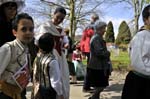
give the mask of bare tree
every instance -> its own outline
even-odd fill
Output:
[[[109,0],[110,2],[115,3],[126,3],[129,8],[129,5],[131,9],[132,8],[134,12],[134,19],[133,19],[129,22],[132,23],[133,21],[134,27],[134,31],[132,35],[133,37],[135,34],[135,32],[136,34],[139,28],[139,24],[138,21],[139,23],[139,18],[141,14],[143,7],[150,2],[150,0]]]
[[[99,11],[98,7],[108,0],[55,0],[55,2],[48,0],[41,0],[41,1],[46,3],[49,4],[50,7],[62,6],[63,7],[66,9],[67,9],[68,14],[67,18],[70,22],[69,21],[70,25],[69,27],[71,32],[71,37],[74,39],[77,28],[80,28],[86,25],[88,20],[88,16],[92,14],[90,13],[92,13],[96,12],[100,14],[100,10]],[[99,12],[97,12],[98,10]]]

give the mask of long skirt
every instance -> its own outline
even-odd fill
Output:
[[[109,85],[109,80],[108,82],[109,78],[109,72],[107,69],[106,71],[102,70],[97,70],[89,68],[87,68],[87,81],[88,81],[90,86],[93,87],[105,87]]]
[[[131,71],[127,74],[126,78],[125,83],[124,85],[121,99],[150,99],[150,78],[148,78],[142,77],[136,74],[132,71]]]

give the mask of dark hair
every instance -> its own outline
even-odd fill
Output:
[[[41,49],[47,53],[51,52],[53,50],[54,46],[54,39],[52,34],[48,33],[44,33],[39,39],[38,44],[39,48]]]
[[[62,13],[66,15],[66,10],[62,7],[57,7],[54,12],[55,15],[57,12],[58,12]]]
[[[4,8],[8,6],[8,5],[15,6],[16,7],[16,11],[18,7],[17,4],[18,3],[11,1],[13,2],[9,1],[11,2],[2,3],[4,4],[0,5],[0,13],[1,19],[2,17],[5,21],[6,20],[6,16],[4,10]],[[16,13],[17,16],[17,11]]]
[[[31,16],[30,16],[26,13],[20,13],[22,14],[18,14],[12,22],[12,29],[15,29],[17,31],[18,24],[21,19],[28,19],[32,21],[34,25],[34,22]]]
[[[65,35],[69,35],[70,30],[67,28],[63,31],[67,34]]]
[[[148,18],[150,15],[150,5],[146,6],[143,10],[142,15],[144,21],[144,19],[148,19]]]

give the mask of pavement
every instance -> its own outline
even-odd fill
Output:
[[[123,76],[119,73],[116,74],[115,72],[110,78],[110,85],[101,93],[100,98],[103,99],[121,99],[122,88],[124,83],[124,79],[126,74],[127,73],[123,74]],[[86,93],[82,92],[83,82],[84,81],[78,81],[78,83],[76,84],[71,84],[70,87],[70,99],[89,99],[87,98],[91,96],[91,94],[90,93]],[[31,92],[32,84],[30,83],[27,88],[27,99],[31,99],[30,96],[31,96]]]

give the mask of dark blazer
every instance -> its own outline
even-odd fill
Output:
[[[100,70],[103,69],[110,69],[110,63],[109,65],[110,61],[110,52],[107,50],[106,43],[103,39],[101,35],[96,33],[96,35],[95,33],[91,39],[90,44],[90,50],[91,48],[90,54],[90,58],[88,66],[88,68]]]

